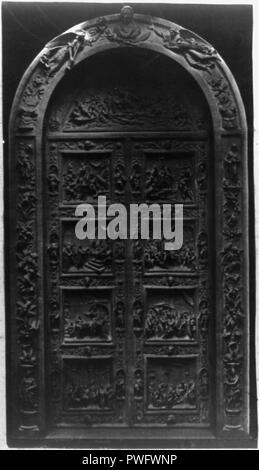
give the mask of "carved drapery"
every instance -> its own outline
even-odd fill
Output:
[[[28,436],[44,432],[44,406],[41,389],[43,383],[44,355],[39,345],[44,335],[44,320],[42,304],[43,292],[42,272],[43,268],[43,256],[41,242],[42,221],[41,206],[42,176],[41,172],[43,120],[49,100],[57,85],[68,72],[82,61],[101,51],[118,48],[147,48],[165,55],[179,63],[194,79],[202,89],[211,111],[214,134],[215,181],[222,181],[221,185],[215,186],[216,214],[216,293],[217,369],[218,416],[217,435],[236,436],[249,433],[248,372],[248,293],[247,186],[247,150],[245,113],[238,89],[230,72],[222,59],[211,45],[191,32],[165,20],[134,14],[131,8],[127,7],[119,14],[91,20],[77,26],[47,44],[25,74],[15,97],[10,124],[10,203],[15,209],[16,230],[10,237],[10,245],[17,253],[9,255],[13,270],[11,281],[17,284],[11,300],[13,327],[13,397],[17,406],[13,416],[14,434]],[[50,169],[48,183],[53,199],[52,211],[55,211],[55,197],[60,188],[60,182],[58,177],[56,147],[54,142],[50,150]],[[117,364],[117,391],[111,389],[108,375],[103,394],[103,400],[99,407],[109,408],[114,393],[123,400],[123,371]],[[86,124],[92,118],[87,101],[74,109],[67,123],[67,129]],[[55,227],[51,227],[48,249],[50,277],[55,275],[59,247]],[[152,309],[159,309],[173,318],[175,313],[166,305],[154,305],[150,310],[144,326],[147,338],[151,340],[158,328],[161,336],[165,334],[152,320]],[[206,421],[206,411],[208,372],[205,364],[199,374],[201,399]],[[136,414],[141,416],[141,393],[143,372],[140,368],[135,371]],[[51,314],[53,344],[58,341],[54,326],[58,323],[58,295],[54,287]],[[160,379],[159,374],[150,378],[148,402],[151,408],[157,408],[155,388]],[[185,378],[187,393],[186,400],[191,408],[196,400],[191,371],[190,376]],[[205,297],[199,308],[199,324],[206,337],[207,306]],[[105,103],[97,96],[97,102],[102,104],[102,112],[97,115],[98,125],[117,117],[117,109],[110,115],[105,115]],[[104,318],[102,325],[96,334],[109,339],[109,327],[104,319],[109,307],[105,301],[101,306]],[[200,233],[199,244],[199,263],[206,262],[206,233]],[[123,307],[123,285],[117,304],[118,332],[119,336]],[[191,315],[186,325],[186,332],[171,331],[172,337],[183,334],[192,338]],[[89,332],[80,333],[69,325],[66,331],[66,339],[82,334],[89,335]],[[68,388],[65,408],[75,407],[74,398]],[[118,197],[123,181],[122,169],[118,161]],[[182,120],[184,114],[178,110],[181,118],[173,124],[188,127],[188,122]],[[160,261],[147,255],[148,269]],[[170,286],[178,280],[165,277],[161,282]],[[67,255],[63,252],[63,266],[71,270]],[[202,173],[198,181],[201,189],[206,182]],[[93,281],[86,275],[84,282],[88,288]],[[172,425],[175,421],[175,416],[170,415],[168,419]],[[65,195],[68,199],[73,197],[72,189]],[[185,195],[188,201],[192,196],[190,189]],[[82,262],[84,266],[91,266],[91,260]],[[135,323],[136,332],[139,326],[136,312]],[[58,376],[58,363],[52,372]],[[101,190],[105,192],[105,183],[101,183]],[[53,389],[54,400],[58,391]],[[136,175],[131,184],[136,184]],[[57,131],[54,121],[52,129]],[[176,354],[176,348],[169,354]],[[109,260],[105,260],[108,270]],[[92,312],[97,307],[92,304]],[[67,307],[69,317],[69,301]]]

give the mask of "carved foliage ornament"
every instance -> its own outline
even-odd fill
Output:
[[[20,141],[17,150],[17,182],[19,187],[17,205],[17,221],[16,254],[18,279],[17,283],[18,289],[16,308],[17,336],[19,352],[18,365],[19,387],[18,391],[20,411],[19,430],[38,431],[37,417],[38,409],[38,381],[36,363],[38,356],[38,348],[37,344],[38,338],[39,322],[37,314],[37,288],[38,266],[38,257],[35,251],[36,180],[33,144],[24,141]]]
[[[240,216],[241,211],[240,200],[240,152],[237,143],[233,141],[225,153],[224,160],[224,190],[223,227],[225,242],[221,257],[223,275],[224,303],[223,350],[224,368],[224,388],[225,412],[228,417],[228,424],[225,425],[226,430],[233,429],[242,429],[240,422],[240,417],[243,407],[243,376],[244,348],[243,339],[244,317],[243,307],[242,270],[242,246]]]

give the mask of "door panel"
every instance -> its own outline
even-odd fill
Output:
[[[44,182],[45,192],[45,272],[52,274],[45,279],[47,297],[46,312],[47,327],[46,348],[48,387],[48,420],[51,427],[99,426],[122,427],[212,427],[215,402],[213,394],[214,368],[211,360],[215,346],[215,333],[212,314],[213,296],[213,204],[212,189],[213,171],[208,111],[202,96],[176,65],[168,68],[167,58],[161,59],[167,73],[151,80],[152,62],[139,70],[142,55],[137,51],[135,59],[130,52],[132,63],[126,67],[132,71],[127,74],[116,55],[104,82],[100,74],[100,63],[96,58],[91,75],[97,77],[94,84],[79,79],[85,69],[79,70],[78,89],[72,93],[68,78],[52,100],[46,121]],[[184,203],[184,243],[179,251],[165,251],[164,240],[152,240],[152,222],[150,222],[150,240],[78,240],[75,235],[75,207],[81,203],[92,203],[97,211],[97,197],[106,195],[107,205],[114,202],[124,203],[128,210],[131,203]],[[166,86],[166,94],[161,102],[161,90]],[[175,105],[175,89],[179,93]]]
[[[133,397],[134,423],[145,425],[192,425],[198,423],[208,425],[211,421],[211,399],[209,392],[213,378],[213,372],[209,367],[209,356],[214,344],[209,345],[208,316],[210,307],[209,302],[212,273],[208,271],[209,248],[208,241],[208,211],[210,195],[205,187],[198,183],[203,181],[209,156],[209,145],[205,142],[185,142],[174,140],[148,139],[133,139],[132,148],[137,149],[138,161],[144,175],[142,201],[164,203],[184,203],[184,239],[182,249],[175,251],[165,251],[164,240],[137,240],[131,242],[133,285],[132,305],[133,329],[134,399]]]
[[[123,154],[123,144],[117,140],[98,143],[94,152],[77,149],[77,142],[71,146],[68,142],[51,142],[49,146],[49,187],[47,203],[49,214],[46,223],[46,230],[50,241],[47,248],[49,268],[53,274],[47,281],[50,313],[49,338],[51,338],[49,357],[51,365],[50,378],[50,394],[52,401],[49,411],[50,422],[61,425],[78,424],[116,423],[121,424],[127,422],[126,361],[125,330],[126,308],[125,295],[126,289],[126,245],[124,241],[98,240],[79,240],[75,235],[75,208],[79,202],[89,202],[96,206],[98,194],[107,196],[107,202],[111,202],[112,196],[116,190],[112,168],[116,167]],[[59,182],[60,189],[53,190],[53,182]]]
[[[95,142],[95,151],[75,150],[81,142],[49,142],[49,188],[47,202],[48,212],[46,232],[50,234],[46,260],[52,276],[46,280],[49,297],[49,328],[50,348],[48,352],[51,365],[50,392],[52,399],[49,418],[59,425],[78,424],[98,424],[135,425],[199,423],[208,424],[210,419],[209,383],[212,379],[209,369],[208,320],[211,274],[208,270],[208,212],[209,196],[204,182],[208,146],[206,142],[182,142],[174,140],[168,141],[133,138],[121,139],[119,137]],[[180,251],[165,251],[164,240],[78,240],[75,234],[75,206],[82,201],[96,203],[98,195],[106,195],[108,202],[121,200],[129,207],[130,202],[142,202],[177,203],[184,202],[184,243]],[[61,180],[60,191],[52,183]],[[110,151],[97,150],[99,146]],[[89,174],[93,189],[89,185]]]

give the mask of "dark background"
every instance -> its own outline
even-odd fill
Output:
[[[130,3],[134,8],[135,12],[147,14],[164,18],[193,31],[211,43],[225,61],[233,74],[240,89],[246,110],[249,134],[249,178],[250,184],[249,195],[250,245],[251,275],[250,279],[251,305],[251,317],[252,358],[255,357],[254,345],[255,287],[254,205],[253,198],[254,194],[253,181],[253,105],[252,82],[252,6],[246,5],[170,5],[161,3],[153,4],[138,4]],[[12,101],[20,80],[27,67],[48,41],[75,25],[94,17],[103,16],[119,12],[123,4],[52,3],[4,2],[2,8],[3,60],[3,112],[5,151],[7,152],[8,123]],[[253,363],[251,370],[252,384],[255,384],[255,371]],[[256,411],[252,409],[252,418],[255,430]],[[256,396],[256,389],[251,392]],[[4,161],[7,162],[7,154]]]

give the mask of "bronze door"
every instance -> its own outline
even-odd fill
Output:
[[[164,67],[167,79],[155,73],[152,54],[128,51],[128,62],[119,53],[101,57],[103,62],[113,63],[112,71],[105,76],[105,81],[100,78],[100,59],[93,59],[92,74],[96,80],[94,84],[82,81],[85,71],[81,66],[76,94],[68,80],[52,101],[46,121],[45,153],[45,261],[47,304],[46,362],[48,383],[48,420],[50,426],[123,427],[144,427],[153,429],[157,427],[213,427],[213,408],[214,367],[211,359],[215,345],[212,310],[213,298],[211,283],[213,276],[213,205],[211,181],[213,176],[210,146],[210,119],[202,97],[177,64],[169,66],[167,59],[156,55],[160,71]],[[78,204],[88,202],[95,206],[99,195],[106,196],[108,206],[112,202],[123,203],[128,209],[130,203],[184,203],[184,243],[180,251],[165,251],[163,240],[152,240],[152,230],[150,240],[78,240],[75,235],[75,209]],[[147,77],[154,76],[146,90]],[[137,77],[133,75],[140,67],[144,63]]]
[[[200,446],[251,445],[256,425],[254,409],[254,318],[249,261],[250,219],[248,182],[251,169],[245,108],[233,75],[215,48],[195,33],[164,19],[131,12],[125,28],[124,8],[113,15],[87,20],[50,41],[25,72],[15,95],[9,123],[6,245],[7,249],[7,336],[8,438],[11,445],[97,445],[103,447],[119,444],[152,445]],[[149,239],[106,239],[80,240],[75,236],[76,208],[80,203],[89,203],[96,207],[98,196],[106,196],[106,203],[123,203],[128,211],[131,203],[183,204],[184,236],[182,248],[176,251],[165,251],[164,240],[153,239],[153,223],[151,219]],[[105,223],[100,213],[94,224]]]

